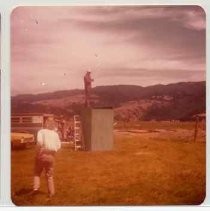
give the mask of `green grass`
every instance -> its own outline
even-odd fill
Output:
[[[63,147],[58,153],[56,157],[55,176],[56,194],[52,201],[46,201],[47,189],[44,174],[42,178],[41,193],[33,197],[23,193],[32,187],[33,175],[34,149],[18,150],[12,151],[12,200],[17,205],[57,205],[61,206],[69,205],[73,206],[92,205],[173,205],[201,204],[205,197],[205,166],[206,162],[205,149],[205,141],[191,142],[193,141],[184,141],[174,133],[173,137],[157,133],[154,137],[153,134],[138,134],[124,135],[120,133],[115,133],[114,146],[113,151],[105,152],[92,152],[74,151],[68,146]],[[17,192],[21,194],[14,194]]]
[[[133,122],[117,122],[117,124],[115,126],[116,129],[135,129],[146,130],[163,129],[167,130],[174,129],[194,129],[195,127],[195,122],[191,121],[192,122],[186,122],[174,121],[168,122],[170,121],[141,121],[135,122],[135,121]],[[200,121],[199,126],[202,127],[204,123],[201,123]]]

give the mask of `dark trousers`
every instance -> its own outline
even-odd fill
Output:
[[[50,195],[54,195],[55,194],[54,181],[53,177],[54,165],[54,153],[48,153],[42,152],[36,157],[35,161],[34,178],[34,183],[33,188],[34,190],[38,190],[40,187],[40,177],[43,171],[45,172],[45,176],[47,181],[48,191],[48,192]]]

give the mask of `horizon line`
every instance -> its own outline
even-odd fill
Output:
[[[124,84],[107,85],[103,85],[92,87],[92,89],[99,87],[103,87],[118,86],[133,86],[140,87],[144,88],[149,87],[160,85],[165,86],[174,84],[187,83],[197,83],[206,82],[206,80],[203,80],[199,81],[183,81],[171,83],[164,84],[160,83],[147,86],[136,85]],[[11,93],[11,98],[13,97],[29,95],[35,95],[50,94],[58,92],[71,91],[81,91],[85,89],[79,88],[74,88],[72,89],[58,90],[46,92],[34,93],[35,94],[31,93],[25,93],[13,95]]]

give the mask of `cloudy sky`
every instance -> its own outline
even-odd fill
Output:
[[[14,10],[11,17],[11,43],[12,73],[11,83],[12,85],[12,95],[27,93],[39,93],[60,90],[83,88],[83,76],[87,70],[91,70],[95,80],[93,86],[123,84],[130,84],[143,86],[147,86],[157,84],[166,84],[184,81],[201,81],[205,79],[205,13],[200,7],[190,6],[116,6],[75,7],[19,7]]]

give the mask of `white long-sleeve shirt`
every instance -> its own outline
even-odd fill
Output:
[[[61,143],[58,133],[53,130],[46,129],[42,129],[38,131],[37,138],[37,144],[41,146],[42,148],[53,151],[58,151],[61,147]]]

